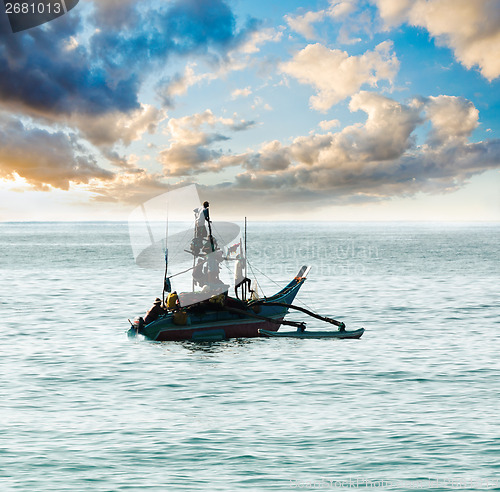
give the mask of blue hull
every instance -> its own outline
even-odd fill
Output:
[[[238,300],[228,296],[226,300],[227,309],[220,307],[211,308],[204,310],[194,309],[190,306],[186,309],[187,315],[186,324],[182,325],[175,324],[173,314],[169,313],[142,327],[139,332],[149,339],[156,341],[173,341],[184,340],[209,341],[220,340],[229,338],[256,337],[262,336],[258,330],[277,331],[283,319],[288,313],[288,309],[281,306],[267,306],[266,302],[279,302],[288,304],[292,303],[305,280],[308,270],[302,269],[298,276],[293,279],[288,285],[271,297],[259,299],[259,304],[252,305],[252,301],[245,304]],[[129,335],[134,336],[136,332],[135,328],[130,328]],[[233,313],[231,306],[235,308]]]

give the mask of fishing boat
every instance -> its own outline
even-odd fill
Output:
[[[275,303],[287,305],[291,304],[306,279],[310,268],[303,266],[294,279],[272,297],[246,300],[227,295],[227,293],[217,294],[207,299],[184,306],[181,301],[175,311],[165,313],[151,323],[144,324],[136,318],[129,331],[130,336],[139,333],[151,340],[158,341],[178,341],[182,340],[205,341],[216,341],[230,338],[257,337],[261,336],[258,330],[265,330],[271,332],[277,331],[281,324],[299,327],[300,323],[283,320],[290,308]],[[188,298],[185,292],[179,298]]]
[[[342,322],[316,314],[309,310],[292,304],[309,273],[310,266],[302,266],[295,277],[283,288],[270,297],[259,297],[257,285],[247,277],[246,220],[244,238],[231,245],[235,231],[239,235],[239,227],[224,226],[225,236],[217,233],[217,225],[210,220],[208,212],[208,201],[202,207],[195,208],[195,222],[189,241],[185,243],[177,242],[176,249],[185,262],[177,265],[181,271],[169,275],[169,238],[165,237],[163,254],[165,259],[164,284],[162,298],[157,298],[153,307],[144,318],[138,316],[134,319],[128,332],[130,337],[141,335],[152,341],[216,341],[231,338],[274,336],[282,325],[295,327],[298,338],[313,338],[313,332],[305,332],[305,323],[284,319],[290,310],[297,310],[315,318],[336,325],[339,329],[337,338],[357,338],[345,330],[345,326]],[[137,254],[136,261],[144,266],[156,263],[161,249],[160,241],[155,243],[150,229],[151,245]],[[222,263],[234,263],[234,286],[222,274]],[[170,243],[190,235],[183,232],[170,236]],[[177,293],[172,287],[173,282],[180,282],[185,288]],[[181,274],[188,277],[189,283],[179,281]],[[357,339],[363,333],[358,330]]]

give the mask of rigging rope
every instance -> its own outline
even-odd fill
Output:
[[[269,280],[276,285],[276,286],[281,287],[281,284],[280,284],[269,277],[263,272],[256,267],[255,268],[258,272]],[[313,308],[303,301],[299,299],[297,301],[302,304],[307,308],[312,311],[313,309]]]
[[[264,291],[261,286],[257,279],[257,277],[254,272],[252,264],[248,261],[248,258],[246,258],[247,265],[249,265],[252,273],[252,275],[255,279],[256,285],[257,283],[258,288],[265,298],[266,297]],[[264,273],[263,275],[267,277]],[[257,268],[256,269],[259,271]],[[261,271],[260,273],[262,273]]]

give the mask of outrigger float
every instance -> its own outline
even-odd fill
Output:
[[[321,331],[306,331],[276,332],[270,331],[263,329],[259,329],[260,334],[267,337],[286,337],[290,338],[313,339],[331,338],[344,339],[359,339],[365,331],[363,327],[359,329],[351,331],[333,331],[329,332]]]
[[[154,320],[147,322],[140,316],[134,319],[128,332],[129,337],[134,337],[140,334],[152,341],[216,341],[233,338],[264,337],[325,338],[337,338],[341,339],[360,338],[365,330],[347,331],[343,322],[320,315],[302,307],[292,304],[298,292],[304,283],[310,270],[309,266],[303,266],[295,277],[282,289],[272,296],[259,298],[256,289],[250,289],[250,281],[246,276],[246,220],[245,224],[245,248],[242,241],[228,248],[220,247],[212,232],[212,222],[208,219],[208,235],[200,241],[199,230],[195,225],[195,235],[189,248],[183,250],[193,256],[192,265],[188,270],[193,277],[192,292],[170,293],[165,302],[165,294],[172,290],[170,279],[177,274],[168,276],[168,248],[164,255],[166,261],[162,307],[161,312]],[[308,332],[304,322],[292,321],[284,319],[290,310],[296,310],[322,321],[335,325],[338,329],[334,331]],[[220,264],[224,260],[234,260],[240,267],[240,274],[235,276],[235,297],[228,295],[230,286],[219,279]],[[194,272],[206,263],[205,282],[201,291],[195,292]],[[296,331],[277,333],[281,325],[296,327]],[[175,304],[169,302],[175,296]],[[233,257],[238,247],[240,252]]]

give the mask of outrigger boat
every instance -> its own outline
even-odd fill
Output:
[[[306,279],[310,268],[303,267],[298,274],[287,286],[271,297],[257,300],[241,300],[223,293],[214,296],[208,299],[185,306],[180,306],[177,311],[171,312],[146,325],[140,326],[136,319],[130,330],[143,334],[148,339],[158,341],[177,341],[181,340],[210,341],[222,340],[228,338],[259,337],[261,328],[270,332],[277,331],[281,324],[296,326],[300,324],[284,320],[288,311],[287,307],[275,305],[272,301],[287,305],[292,303],[297,293]],[[181,294],[180,299],[186,297]]]
[[[255,289],[250,288],[251,282],[246,276],[246,219],[245,223],[245,248],[242,241],[230,247],[218,246],[218,242],[212,231],[212,222],[208,220],[208,236],[200,238],[195,225],[194,238],[184,252],[192,256],[192,267],[180,273],[189,272],[193,277],[191,292],[170,293],[165,303],[165,294],[172,291],[170,280],[177,275],[168,275],[168,248],[165,248],[165,271],[163,297],[163,306],[167,307],[171,295],[175,295],[176,303],[153,320],[146,323],[142,317],[135,318],[128,333],[131,338],[139,334],[152,341],[216,341],[232,338],[282,336],[292,336],[300,338],[358,338],[363,334],[364,329],[348,332],[342,322],[316,314],[304,308],[292,304],[299,290],[304,283],[310,270],[309,266],[303,266],[294,278],[282,289],[272,296],[259,298]],[[340,329],[333,332],[305,332],[305,322],[284,320],[290,309],[298,310],[315,318],[335,325]],[[219,279],[217,262],[222,263],[222,259],[240,262],[240,278],[235,278],[234,296],[228,295],[230,286]],[[195,291],[194,273],[202,264],[211,265],[216,277],[208,275],[202,290]],[[294,326],[298,331],[285,333],[276,333],[281,325]],[[239,254],[232,256],[239,247]]]

